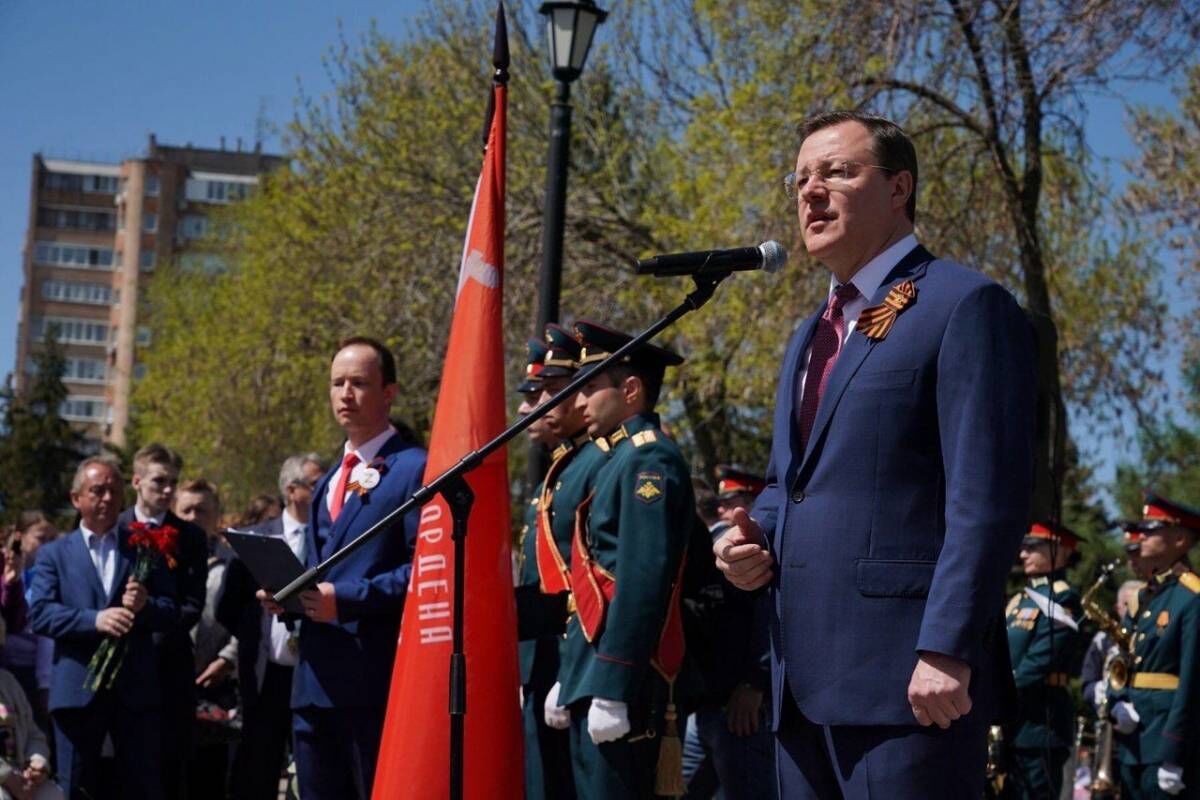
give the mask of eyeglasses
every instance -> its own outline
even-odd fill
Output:
[[[820,165],[811,171],[793,172],[786,175],[783,180],[785,192],[789,200],[796,201],[806,186],[816,177],[827,188],[835,189],[845,187],[858,172],[852,167],[862,167],[878,169],[888,173],[894,173],[898,170],[884,166],[854,161],[845,160]]]

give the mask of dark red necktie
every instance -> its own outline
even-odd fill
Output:
[[[800,443],[802,451],[806,449],[808,441],[827,382],[840,352],[845,326],[843,311],[845,305],[861,295],[853,284],[844,284],[836,289],[830,298],[826,309],[818,321],[811,345],[811,354],[807,369],[803,392],[799,405]]]

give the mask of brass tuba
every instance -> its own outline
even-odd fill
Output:
[[[1084,614],[1106,633],[1118,649],[1107,658],[1104,667],[1104,679],[1106,686],[1115,690],[1123,689],[1128,681],[1132,663],[1133,635],[1114,616],[1095,601],[1094,595],[1107,581],[1119,564],[1117,560],[1101,566],[1099,576],[1083,596],[1082,603]],[[1092,771],[1093,782],[1091,788],[1093,798],[1119,798],[1119,784],[1112,765],[1113,730],[1106,696],[1099,704],[1093,730]]]

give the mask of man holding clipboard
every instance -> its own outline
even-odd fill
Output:
[[[396,529],[377,537],[331,569],[323,582],[299,595],[303,612],[292,692],[292,705],[298,779],[305,799],[368,797],[372,786],[404,600],[410,575],[419,516],[411,513],[396,523]],[[316,483],[305,545],[305,567],[314,567],[400,505],[421,486],[427,453],[398,434],[389,421],[389,409],[397,391],[395,359],[383,343],[364,337],[343,340],[331,362],[330,398],[333,415],[348,437],[337,466]],[[264,608],[275,615],[284,612],[262,589],[257,595]]]
[[[242,706],[243,734],[234,758],[232,790],[234,800],[275,800],[291,732],[291,686],[298,655],[298,617],[302,609],[297,598],[294,619],[285,619],[266,613],[254,596],[260,586],[277,591],[302,572],[313,487],[325,472],[316,453],[286,458],[280,470],[279,488],[286,505],[281,516],[260,524],[247,533],[228,531],[224,534],[241,556],[230,564],[216,612],[217,618],[238,640],[238,664]]]

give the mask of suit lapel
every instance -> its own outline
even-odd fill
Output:
[[[347,533],[360,511],[370,503],[370,495],[380,490],[393,464],[395,454],[402,449],[402,439],[397,435],[393,435],[383,445],[372,461],[383,458],[385,473],[381,478],[380,484],[370,491],[366,500],[356,492],[352,493],[345,502],[337,520],[333,523],[322,553],[324,559],[341,546]]]
[[[321,559],[322,549],[317,538],[317,532],[320,525],[320,519],[322,514],[328,515],[326,499],[331,479],[337,468],[335,467],[324,474],[314,487],[313,498],[313,503],[310,509],[309,522],[305,531],[305,567],[315,566]],[[333,537],[333,525],[331,524],[326,537],[327,541]]]
[[[74,547],[74,559],[80,562],[82,567],[81,571],[88,576],[88,583],[92,590],[94,604],[96,608],[104,608],[107,604],[102,583],[92,560],[90,551],[84,535],[82,529],[77,529],[77,543]]]
[[[860,334],[856,328],[848,337],[834,367],[822,396],[804,454],[799,466],[801,470],[807,465],[843,394],[853,377],[876,346],[877,341]],[[919,281],[933,257],[926,249],[919,245],[899,262],[880,285],[868,303],[868,307],[880,304],[894,284],[906,279]]]
[[[128,545],[129,529],[123,525],[118,525],[117,534],[117,545],[114,557],[114,568],[112,590],[108,599],[108,605],[112,604],[124,593],[124,589],[132,564],[128,551]]]
[[[781,415],[776,421],[776,429],[785,429],[789,431],[790,452],[794,453],[799,451],[800,432],[797,423],[796,403],[803,365],[803,358],[812,340],[820,317],[828,301],[824,298],[815,311],[798,329],[786,358],[780,390],[784,395],[777,401],[777,412]]]

